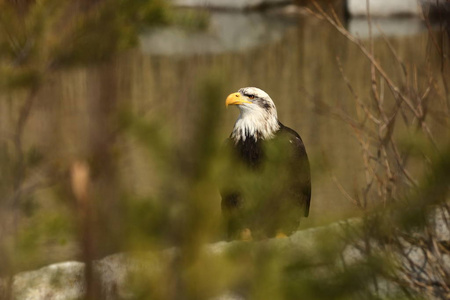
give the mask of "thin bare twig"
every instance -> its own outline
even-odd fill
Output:
[[[401,68],[404,75],[407,73],[405,65],[401,59],[400,58],[397,52],[392,45],[388,39],[384,32],[377,23],[375,24],[382,37],[394,57]]]
[[[349,90],[353,96],[357,104],[362,108],[364,112],[370,120],[371,120],[376,124],[378,125],[382,122],[374,116],[368,109],[366,105],[362,102],[354,90],[350,82],[344,72],[341,61],[339,57],[336,57],[337,62],[338,64],[338,68]]]
[[[359,208],[363,208],[359,200],[352,197],[345,189],[333,173],[331,176],[331,177],[333,181],[336,185],[337,187],[340,191],[347,199],[348,200],[354,204]]]

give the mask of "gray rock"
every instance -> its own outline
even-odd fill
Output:
[[[38,270],[34,271],[20,273],[15,276],[13,282],[13,294],[15,299],[39,300],[44,299],[62,300],[69,299],[78,299],[82,297],[85,290],[84,277],[84,264],[80,262],[65,262],[47,266]]]
[[[287,29],[297,24],[285,19],[274,16],[254,12],[248,13],[222,12],[210,12],[208,28],[204,30],[194,32],[178,27],[166,27],[153,29],[140,35],[140,44],[141,50],[145,53],[157,55],[169,55],[186,56],[198,54],[214,54],[235,51],[242,51],[266,44],[272,43],[281,39],[284,35]]]
[[[378,17],[386,17],[396,15],[412,15],[417,16],[421,14],[421,6],[418,0],[369,0],[370,15]],[[367,16],[367,6],[366,0],[347,0],[347,10],[351,16]]]
[[[84,263],[78,262],[64,262],[47,266],[38,270],[20,273],[14,276],[13,283],[13,298],[19,300],[65,300],[81,298],[86,290],[84,278]],[[129,289],[128,275],[142,272],[151,277],[158,277],[164,270],[165,266],[176,257],[178,251],[173,248],[157,253],[127,253],[115,254],[104,258],[93,263],[94,270],[101,282],[102,293],[108,299],[129,299],[133,297]],[[309,251],[314,250],[320,238],[328,236],[337,236],[345,230],[344,224],[356,224],[357,220],[352,220],[336,223],[332,225],[309,229],[297,232],[288,238],[280,239],[272,239],[259,242],[255,242],[256,246],[276,247],[279,251],[285,251],[287,256],[300,251]],[[247,242],[236,241],[232,242],[219,242],[205,246],[204,251],[208,254],[214,256],[222,255],[235,247],[248,244]],[[222,300],[243,300],[242,296],[229,291],[215,298]],[[0,280],[0,291],[6,287],[6,280]]]
[[[436,238],[439,241],[450,241],[450,215],[448,210],[444,208],[436,208],[435,213],[435,218],[433,219],[434,223],[434,227]]]
[[[397,18],[380,18],[372,19],[372,37],[378,37],[383,35],[388,36],[400,37],[407,36],[413,36],[427,30],[427,28],[424,23],[421,19],[412,17],[408,18],[403,18],[399,17]],[[369,38],[369,26],[368,19],[364,18],[353,18],[349,20],[348,29],[351,34],[360,38],[365,39]]]
[[[361,261],[365,258],[356,245],[363,242],[358,241],[361,219],[355,218],[320,227],[299,231],[287,238],[281,239],[272,239],[251,243],[239,241],[229,242],[220,242],[208,245],[203,248],[206,254],[212,257],[219,257],[238,247],[250,245],[254,247],[268,247],[276,250],[287,263],[299,255],[306,257],[310,263],[317,263],[317,267],[321,265],[320,257],[315,255],[324,241],[337,243],[342,251],[342,261],[337,264],[348,265]],[[130,299],[134,296],[130,287],[129,276],[133,274],[144,274],[150,278],[159,278],[179,253],[178,249],[173,248],[157,253],[123,253],[111,255],[93,263],[94,270],[100,280],[102,293],[108,299]],[[65,300],[82,298],[86,289],[84,278],[84,264],[80,262],[65,262],[47,266],[38,270],[20,273],[14,276],[12,289],[14,299],[21,300]],[[436,210],[434,234],[440,242],[450,240],[449,225],[448,227],[449,216],[447,211]],[[418,264],[425,264],[422,251],[404,242],[405,246],[410,248],[408,258]],[[211,300],[244,300],[242,296],[231,291],[227,291]],[[392,283],[380,280],[377,287],[381,289],[381,294],[389,295],[396,287]],[[0,296],[6,285],[6,280],[0,280]],[[444,264],[449,264],[450,257],[446,256],[441,258]],[[353,231],[355,240],[347,241]],[[327,272],[318,267],[317,272]],[[375,244],[372,251],[376,250],[378,246]]]

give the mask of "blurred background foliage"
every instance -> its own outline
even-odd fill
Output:
[[[128,278],[136,299],[208,299],[227,292],[249,299],[341,299],[420,298],[448,296],[448,246],[436,234],[433,214],[437,207],[448,219],[449,143],[448,34],[442,28],[420,31],[414,35],[378,36],[358,44],[345,35],[335,34],[340,24],[326,23],[328,14],[310,3],[304,3],[317,15],[305,14],[297,18],[253,12],[241,15],[220,13],[218,18],[240,24],[244,39],[229,34],[236,49],[224,42],[223,49],[191,53],[187,46],[183,55],[171,55],[151,52],[159,45],[144,43],[149,35],[167,28],[177,29],[201,48],[208,42],[208,33],[221,24],[209,12],[174,9],[164,1],[150,0],[57,1],[53,0],[0,0],[0,277],[7,278],[18,272],[65,260],[80,260],[87,263],[113,253],[125,251],[141,254],[177,247],[177,256],[158,262],[160,272],[145,271]],[[237,112],[224,112],[225,96],[243,86],[259,86],[268,92],[276,103],[281,121],[300,132],[307,147],[313,169],[313,195],[310,218],[301,222],[303,230],[350,217],[363,217],[343,235],[313,235],[305,244],[314,244],[311,248],[286,250],[282,243],[239,243],[220,255],[212,256],[202,250],[204,245],[222,239],[220,200],[216,185],[222,163],[218,149],[231,130]],[[403,266],[404,250],[413,247],[427,254],[426,268]],[[341,255],[349,244],[356,255],[355,261],[346,262]],[[100,297],[93,283],[86,297],[92,299]],[[395,289],[385,288],[381,277],[397,284]],[[341,19],[344,14],[340,0],[333,3]],[[253,35],[251,28],[264,28],[262,35]],[[87,281],[96,281],[89,272],[87,267]],[[389,76],[384,78],[375,63]],[[372,55],[363,55],[362,46]]]

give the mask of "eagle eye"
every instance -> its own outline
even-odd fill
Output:
[[[250,99],[254,99],[256,97],[253,95],[249,95],[248,98]]]

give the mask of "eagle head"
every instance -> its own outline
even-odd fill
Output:
[[[238,92],[230,94],[226,100],[226,106],[231,105],[237,105],[240,111],[240,114],[235,124],[231,137],[235,142],[244,141],[247,139],[252,138],[256,141],[259,139],[272,139],[280,127],[277,116],[277,111],[274,102],[267,93],[260,89],[255,87],[240,88]]]

